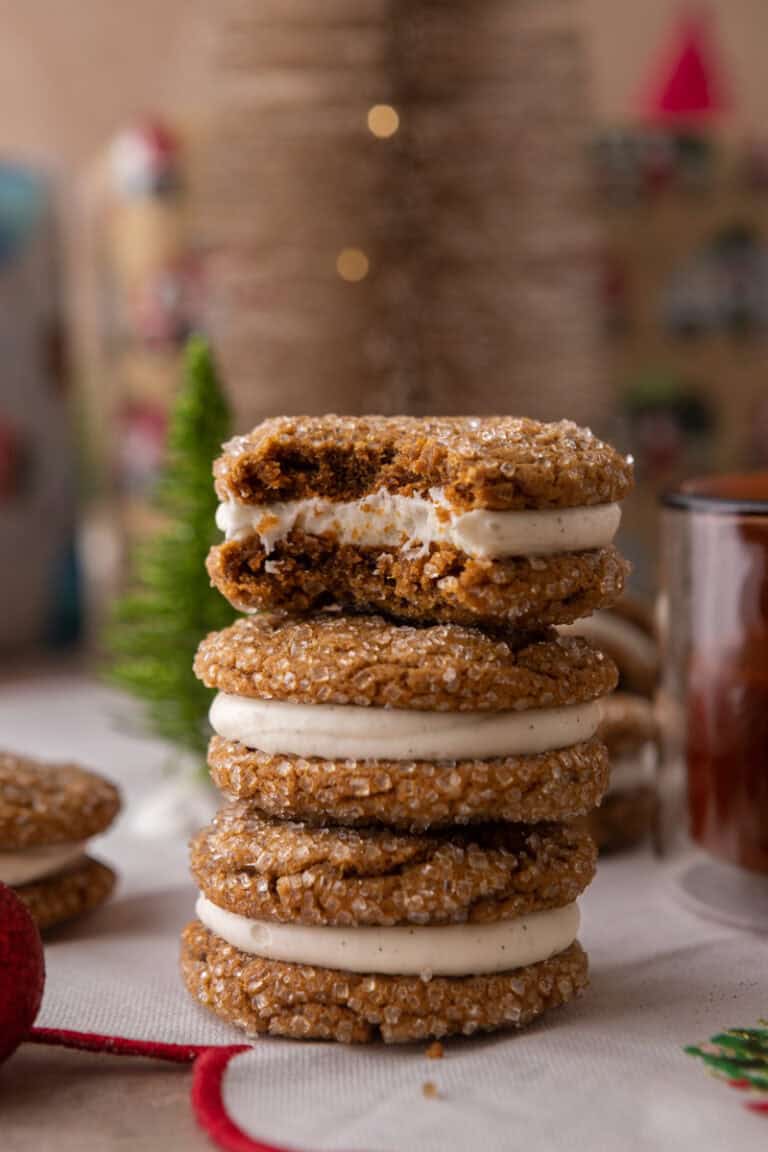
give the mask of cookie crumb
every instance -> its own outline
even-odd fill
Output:
[[[422,1093],[425,1098],[439,1098],[439,1090],[436,1084],[432,1081],[425,1081],[422,1085]]]
[[[428,1059],[436,1060],[437,1059],[442,1059],[444,1055],[444,1050],[443,1045],[438,1041],[434,1041],[426,1050],[426,1055]]]

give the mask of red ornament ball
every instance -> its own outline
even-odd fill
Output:
[[[0,884],[0,1063],[12,1054],[31,1029],[37,1015],[42,998],[45,974],[43,948],[38,930],[25,905],[8,886]]]

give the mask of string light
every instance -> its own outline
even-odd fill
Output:
[[[376,137],[384,139],[391,137],[398,131],[400,122],[398,112],[389,104],[379,104],[371,107],[368,111],[367,122],[370,132]]]
[[[366,278],[369,271],[369,260],[365,252],[358,248],[351,247],[342,249],[337,256],[336,267],[338,275],[347,282],[358,282]]]

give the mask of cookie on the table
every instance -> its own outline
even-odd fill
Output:
[[[0,881],[11,886],[28,905],[41,928],[69,919],[102,903],[110,895],[115,879],[112,870],[86,856],[87,840],[107,830],[120,808],[118,789],[102,777],[71,764],[47,764],[5,751],[0,756]]]
[[[457,1034],[470,1035],[481,1032],[524,1027],[544,1013],[582,994],[588,983],[587,956],[577,941],[548,960],[504,972],[458,978],[362,974],[317,966],[293,964],[265,959],[235,948],[196,921],[189,924],[183,933],[181,966],[185,985],[195,1000],[250,1036],[266,1034],[296,1039],[332,1040],[344,1043],[364,1043],[381,1039],[389,1043],[415,1042]]]
[[[658,750],[658,724],[651,702],[640,696],[618,692],[603,702],[603,716],[599,732],[607,748],[610,762],[610,785],[600,805],[586,816],[586,825],[602,852],[626,850],[648,838],[652,831],[657,812],[656,769]]]
[[[103,777],[72,764],[49,764],[9,752],[0,752],[0,851],[86,840],[104,831],[112,822],[120,808],[119,793],[115,786]]]
[[[606,789],[608,769],[605,748],[595,734],[600,720],[599,698],[612,690],[617,676],[611,661],[582,639],[558,637],[555,633],[493,635],[455,625],[411,626],[376,617],[321,613],[301,620],[257,614],[203,640],[194,665],[199,678],[219,692],[210,712],[215,735],[208,751],[213,779],[225,793],[247,799],[270,816],[355,825],[377,822],[408,829],[499,820],[533,823],[572,818],[593,808]]]
[[[198,923],[190,925],[183,936],[182,969],[188,989],[202,1004],[251,1033],[265,1032],[304,1038],[405,1041],[527,1024],[547,1008],[568,1001],[586,984],[586,957],[577,943],[578,909],[575,902],[594,874],[595,848],[587,834],[564,825],[492,825],[420,835],[397,833],[385,828],[319,828],[262,818],[245,801],[227,805],[192,844],[192,871],[200,889]]]
[[[98,907],[108,899],[114,889],[116,876],[113,870],[101,862],[86,856],[70,867],[34,882],[14,887],[14,891],[27,906],[38,927],[42,931],[75,918]]]
[[[581,635],[607,653],[616,664],[619,671],[619,687],[622,691],[652,698],[658,682],[660,656],[651,613],[642,602],[631,597],[624,596],[609,608],[563,628],[562,633],[569,635]]]
[[[513,417],[474,418],[352,417],[325,416],[272,418],[227,444],[213,471],[221,504],[217,520],[227,539],[209,554],[211,580],[235,607],[301,612],[333,604],[410,619],[521,627],[569,622],[611,603],[621,594],[627,567],[612,543],[620,518],[619,502],[632,485],[632,464],[589,432],[568,421],[550,424]]]

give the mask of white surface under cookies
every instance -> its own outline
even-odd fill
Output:
[[[730,1026],[754,1026],[765,1013],[765,948],[763,939],[695,917],[676,903],[668,868],[641,854],[600,862],[597,879],[583,897],[581,939],[590,954],[592,986],[585,998],[518,1034],[446,1042],[443,1060],[427,1060],[424,1044],[409,1048],[353,1048],[265,1039],[231,1062],[224,1082],[224,1100],[231,1117],[250,1135],[285,1148],[369,1152],[456,1152],[482,1145],[484,1152],[569,1152],[578,1147],[597,1152],[661,1152],[763,1149],[767,1120],[745,1108],[743,1095],[714,1080],[682,1049]],[[110,904],[53,936],[46,950],[48,977],[40,1025],[180,1042],[226,1044],[242,1038],[189,1000],[178,974],[178,934],[193,912],[195,893],[188,877],[184,839],[147,843],[134,838],[126,817],[92,847],[121,872],[119,888]],[[50,758],[64,753],[114,777],[124,790],[129,812],[160,782],[167,749],[125,731],[126,702],[101,687],[80,678],[58,677],[6,685],[0,692],[0,735],[3,745]],[[82,1084],[70,1061],[59,1108],[80,1090],[85,1138],[106,1152],[125,1146],[126,1120],[117,1112],[95,1131],[87,1103],[100,1090],[95,1058],[83,1059]],[[72,1147],[57,1130],[55,1092],[36,1112],[38,1146]],[[3,1152],[16,1152],[15,1130],[3,1106],[2,1078],[13,1078],[13,1062],[0,1075]],[[162,1147],[168,1152],[190,1148],[188,1116],[179,1116],[178,1141],[164,1127]],[[152,1109],[143,1117],[132,1116],[133,1130],[146,1121],[148,1148],[155,1147]],[[162,1093],[168,1072],[158,1067],[158,1092]],[[425,1097],[422,1086],[433,1081],[438,1095]],[[131,1094],[131,1069],[125,1069],[125,1090]]]

